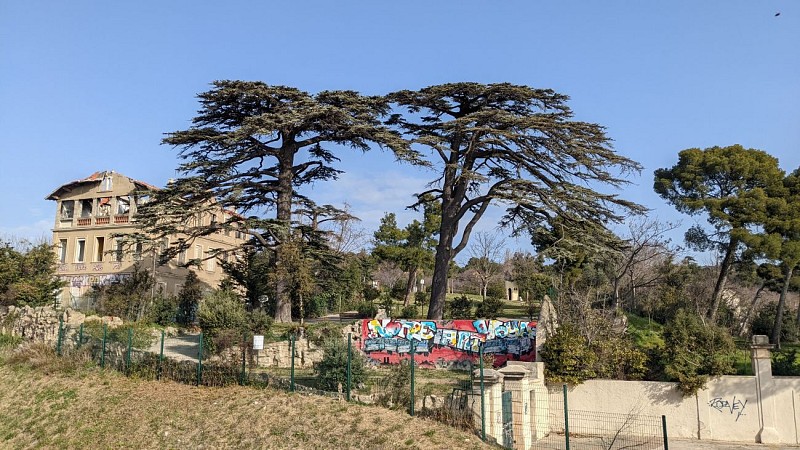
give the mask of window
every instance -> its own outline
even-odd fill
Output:
[[[112,189],[112,179],[111,174],[107,173],[106,173],[103,178],[102,183],[101,181],[100,191],[111,191]]]
[[[208,258],[206,262],[206,270],[210,272],[214,272],[216,269],[216,262],[215,249],[211,248],[209,248],[207,256]]]
[[[111,211],[111,197],[104,197],[99,199],[98,200],[98,217],[104,217],[109,216]]]
[[[116,214],[120,215],[124,215],[129,213],[130,207],[130,196],[121,196],[117,198],[117,210]]]
[[[60,239],[59,242],[59,262],[61,263],[65,263],[66,261],[67,249],[67,239]]]
[[[85,239],[78,239],[76,242],[76,256],[75,261],[78,263],[83,263],[85,260],[85,246],[86,242]]]
[[[105,237],[95,237],[95,262],[102,262],[103,260],[104,251]]]
[[[134,256],[134,260],[138,261],[142,259],[143,245],[141,242],[137,242],[135,245],[134,253],[133,258]]]
[[[83,199],[85,200],[81,200],[81,213],[80,217],[83,218],[87,218],[92,216],[93,203],[93,199]]]
[[[160,242],[159,247],[159,251],[160,255],[162,255],[166,253],[169,248],[169,238],[164,237]]]
[[[119,262],[121,262],[123,258],[124,250],[124,244],[122,240],[117,238],[116,242],[116,246],[114,256],[114,261]]]
[[[182,265],[186,264],[187,249],[183,249],[179,252],[178,257],[178,264]]]
[[[200,245],[195,245],[194,252],[194,259],[199,266],[201,259],[202,261],[202,246]]]
[[[66,200],[61,202],[61,219],[72,219],[74,216],[74,200]]]

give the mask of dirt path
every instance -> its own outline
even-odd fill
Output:
[[[165,338],[164,345],[164,356],[179,361],[197,361],[199,346],[199,332],[192,333],[188,332],[179,335]],[[160,338],[150,347],[149,351],[155,353],[160,353]]]

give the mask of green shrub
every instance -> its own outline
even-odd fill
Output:
[[[272,317],[267,314],[264,310],[259,308],[252,311],[247,314],[248,318],[249,329],[253,334],[267,335],[269,334],[274,321]]]
[[[541,356],[545,364],[545,372],[548,382],[559,383],[578,384],[597,375],[595,369],[597,361],[597,355],[589,346],[586,340],[572,324],[563,324],[557,329],[556,333],[549,337],[543,345]]]
[[[333,339],[342,339],[343,333],[341,325],[331,322],[319,322],[321,323],[311,324],[306,329],[306,338],[312,343],[318,345],[322,345],[327,341]]]
[[[773,351],[771,355],[772,363],[772,369],[773,375],[780,376],[800,376],[800,364],[798,361],[798,350],[795,348],[785,349]]]
[[[425,292],[419,291],[414,294],[414,304],[417,306],[422,307],[428,303],[430,299],[430,295]]]
[[[449,314],[447,314],[450,319],[471,319],[475,317],[472,314],[472,301],[465,295],[461,295],[463,296],[457,297],[445,306],[449,306]]]
[[[756,316],[753,321],[751,328],[753,335],[762,335],[771,336],[772,330],[777,313],[777,303],[768,303],[760,308]],[[794,319],[796,312],[788,308],[784,311],[781,329],[781,342],[797,342],[799,337],[798,326]]]
[[[502,299],[506,298],[507,294],[505,288],[504,283],[500,282],[493,282],[488,284],[486,295],[490,297],[498,299]]]
[[[379,299],[379,307],[384,310],[387,317],[393,317],[394,302],[394,298],[392,296],[383,294]]]
[[[326,341],[323,346],[323,356],[321,361],[314,366],[314,370],[318,377],[321,388],[330,391],[337,391],[340,382],[343,390],[346,389],[347,373],[348,348],[346,343],[340,338],[334,338]],[[351,386],[355,386],[363,382],[366,377],[366,363],[365,359],[359,351],[353,349],[351,352],[351,361],[350,365],[351,371]]]
[[[177,298],[173,297],[158,295],[154,299],[148,314],[148,320],[153,323],[163,326],[167,326],[175,323],[178,311],[178,303]]]
[[[195,324],[197,320],[197,315],[200,302],[202,299],[202,288],[199,279],[194,271],[190,271],[187,275],[186,279],[178,295],[177,303],[176,322],[182,325],[187,326]]]
[[[199,324],[203,331],[203,346],[211,353],[218,353],[223,351],[225,347],[217,347],[215,338],[223,330],[232,330],[240,336],[249,329],[249,322],[244,303],[236,294],[229,291],[215,291],[206,297],[200,306],[198,317]]]
[[[409,409],[411,402],[411,367],[409,361],[403,360],[400,364],[392,367],[387,375],[381,378],[380,382],[377,389],[376,401],[378,405],[395,409]]]
[[[366,285],[363,290],[363,296],[365,301],[370,303],[374,300],[378,298],[380,294],[380,290],[370,285]]]
[[[401,318],[408,318],[410,319],[415,318],[419,318],[419,311],[417,307],[413,305],[410,305],[405,307],[401,310],[400,317]]]
[[[156,338],[153,334],[153,329],[149,324],[142,322],[129,322],[117,327],[108,327],[106,337],[107,343],[116,343],[127,346],[129,335],[129,330],[132,330],[132,347],[139,349],[146,349],[150,347]],[[100,341],[103,339],[103,324],[98,321],[89,321],[84,323],[84,336],[90,336],[94,339]]]
[[[704,324],[698,316],[685,310],[680,309],[672,320],[664,327],[664,340],[665,344],[663,358],[665,364],[664,373],[672,381],[677,381],[679,389],[686,395],[692,395],[704,387],[709,378],[722,375],[735,373],[734,363],[736,350],[735,345],[727,330],[711,324]]]
[[[597,378],[631,380],[643,378],[647,371],[647,354],[636,347],[630,337],[613,332],[607,322],[596,322],[593,326],[597,327],[597,336],[590,342],[574,324],[564,324],[544,343],[541,356],[545,363],[547,382],[578,384],[588,379]]]
[[[492,297],[488,297],[481,302],[477,302],[477,305],[475,315],[477,318],[494,319],[502,315],[504,304],[500,298]]]
[[[377,313],[377,307],[373,303],[369,302],[362,302],[357,305],[358,318],[373,318]]]

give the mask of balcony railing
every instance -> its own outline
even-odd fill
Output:
[[[110,223],[110,217],[106,216],[104,217],[99,217],[95,218],[95,225],[106,225]]]
[[[114,218],[114,223],[117,224],[126,224],[130,222],[130,219],[128,215],[115,215]]]
[[[91,218],[78,218],[77,221],[77,226],[90,226],[91,224]]]

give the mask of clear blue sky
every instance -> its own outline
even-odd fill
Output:
[[[549,88],[568,95],[577,118],[605,125],[619,152],[642,163],[645,169],[621,195],[650,207],[661,220],[695,220],[681,216],[652,192],[652,170],[674,164],[680,149],[737,143],[767,151],[779,158],[786,171],[800,166],[800,1],[788,0],[634,2],[630,1],[546,1],[263,2],[157,1],[120,2],[0,1],[0,237],[37,237],[50,234],[56,206],[43,198],[61,184],[107,168],[161,186],[175,173],[176,151],[159,143],[163,133],[186,128],[198,107],[195,96],[217,79],[246,79],[293,86],[312,92],[328,89],[354,89],[370,95],[455,81],[506,82]],[[350,203],[367,229],[374,229],[385,211],[400,212],[430,174],[394,164],[390,156],[377,151],[362,155],[347,151],[340,166],[346,173],[340,181],[315,186],[319,202]],[[411,219],[411,213],[402,213],[399,221]]]

